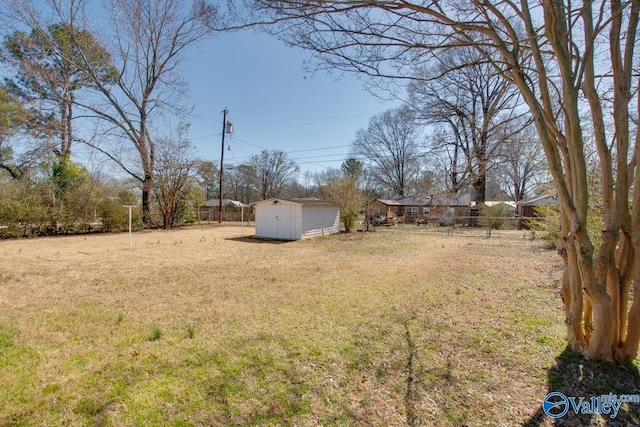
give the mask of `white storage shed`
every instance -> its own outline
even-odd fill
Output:
[[[325,201],[315,198],[306,198],[302,199],[270,199],[254,203],[256,231],[256,237],[284,240],[297,240],[337,233],[340,231],[340,219],[339,206],[332,202]]]

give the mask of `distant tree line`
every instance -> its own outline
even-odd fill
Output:
[[[7,0],[0,17],[6,31],[0,51],[4,78],[0,86],[0,181],[3,195],[1,219],[6,234],[46,234],[84,230],[121,228],[115,204],[139,204],[140,226],[175,226],[195,221],[195,206],[219,195],[218,169],[212,162],[195,159],[188,132],[189,107],[183,95],[186,84],[177,72],[190,46],[228,26],[233,17],[207,1],[180,2],[173,0],[115,0],[101,8],[104,18],[98,22],[89,19],[87,0],[33,2],[29,0]],[[522,199],[543,175],[544,165],[539,147],[520,106],[522,100],[472,49],[453,49],[439,65],[420,68],[420,77],[408,84],[403,106],[372,117],[369,126],[354,135],[348,162],[357,162],[361,170],[353,183],[370,197],[385,197],[442,192],[473,191],[478,202],[490,198]],[[338,168],[300,176],[300,167],[281,150],[265,150],[244,163],[224,167],[223,196],[247,203],[271,197],[336,197],[335,185],[347,176]],[[116,167],[110,178],[89,169],[86,161],[77,161],[78,148],[98,165],[105,160]],[[166,123],[177,123],[168,132]]]
[[[116,165],[119,174],[136,183],[141,195],[141,221],[146,226],[156,225],[155,211],[161,212],[161,224],[168,227],[179,223],[182,202],[175,192],[187,191],[196,165],[190,160],[172,158],[166,146],[178,147],[186,155],[188,144],[179,132],[173,140],[167,140],[167,131],[158,131],[160,123],[184,122],[190,110],[184,99],[185,84],[177,70],[188,48],[211,33],[219,14],[215,7],[205,1],[181,2],[173,0],[154,0],[114,1],[104,4],[99,12],[102,20],[89,19],[88,8],[99,7],[83,0],[34,2],[27,0],[7,0],[3,5],[0,19],[6,31],[0,53],[5,77],[0,88],[2,127],[0,138],[0,167],[4,189],[34,185],[49,187],[50,229],[57,229],[59,220],[53,213],[59,206],[70,206],[66,199],[78,190],[80,183],[96,184],[86,169],[72,161],[77,146]],[[82,223],[90,211],[95,219],[97,215],[86,193],[84,212],[63,208],[70,224],[75,216]],[[183,176],[177,179],[173,175],[176,171]],[[188,162],[178,166],[175,160]]]

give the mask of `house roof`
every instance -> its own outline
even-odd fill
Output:
[[[528,199],[522,200],[517,202],[518,205],[527,206],[537,206],[553,204],[557,204],[558,202],[557,196],[552,194],[544,194]]]
[[[427,206],[431,204],[432,196],[403,196],[395,199],[400,205],[407,206]]]
[[[395,200],[385,199],[377,199],[377,201],[388,206],[399,206],[402,204]]]
[[[516,207],[516,202],[510,201],[485,201],[484,204],[489,207],[491,207],[499,205],[506,205],[511,207],[514,208]]]
[[[389,206],[469,206],[471,201],[471,196],[468,194],[461,194],[453,195],[444,193],[433,195],[423,196],[419,195],[413,196],[400,196],[394,199],[387,200],[383,199],[378,199],[379,202]]]
[[[238,201],[236,201],[229,199],[223,199],[222,202],[223,202],[223,206],[228,207],[250,207],[250,205],[244,204]],[[210,199],[205,202],[205,206],[215,207],[219,207],[219,199]]]
[[[471,206],[471,195],[467,193],[465,194],[458,194],[440,193],[432,196],[431,205],[434,206]]]

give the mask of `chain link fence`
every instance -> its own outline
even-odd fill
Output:
[[[488,238],[492,237],[531,238],[535,237],[535,231],[530,231],[529,226],[532,220],[540,220],[540,218],[534,218],[514,216],[504,217],[480,216],[450,216],[441,218],[427,218],[414,220],[410,223],[395,219],[383,221],[360,221],[359,231],[392,230],[411,232],[429,233],[441,235],[456,236],[481,237]]]

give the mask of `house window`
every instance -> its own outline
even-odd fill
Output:
[[[405,210],[406,215],[418,215],[418,207],[406,207]]]
[[[398,209],[399,208],[395,207],[394,206],[393,211],[396,215],[398,213]]]
[[[376,215],[380,215],[380,208],[377,207],[373,209],[373,214]]]
[[[423,207],[423,216],[428,217],[430,217],[430,207]]]

